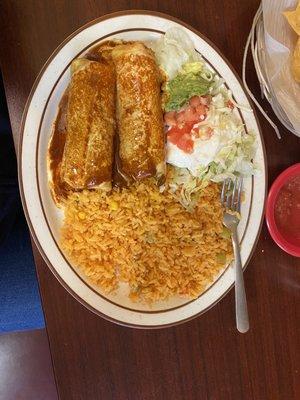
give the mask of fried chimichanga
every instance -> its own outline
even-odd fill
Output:
[[[140,42],[128,44],[123,44],[116,47],[112,50],[112,59],[115,65],[116,70],[117,90],[117,119],[119,138],[119,150],[117,168],[121,174],[127,181],[131,179],[137,180],[150,176],[154,176],[161,182],[165,175],[165,146],[163,120],[163,115],[161,105],[160,87],[161,83],[160,73],[154,58],[153,52]]]
[[[62,180],[76,190],[86,188],[98,188],[109,189],[111,185],[113,158],[113,143],[115,128],[115,74],[111,64],[105,61],[101,62],[90,61],[85,59],[74,60],[71,66],[71,78],[67,114],[67,134],[61,169]]]

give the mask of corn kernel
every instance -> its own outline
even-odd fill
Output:
[[[112,211],[116,211],[119,207],[117,202],[113,200],[112,200],[109,205],[110,210]]]
[[[83,220],[84,218],[85,220],[86,214],[84,212],[79,212],[78,217]]]

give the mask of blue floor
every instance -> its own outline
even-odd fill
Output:
[[[44,321],[31,246],[29,233],[23,212],[19,195],[17,180],[17,166],[13,142],[7,110],[2,82],[0,78],[0,333],[40,328],[44,327]]]
[[[16,220],[9,234],[0,246],[0,323],[0,332],[8,332],[40,328],[44,327],[44,322],[39,293],[29,235],[22,211],[16,215]]]

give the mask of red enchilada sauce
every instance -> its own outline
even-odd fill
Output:
[[[275,215],[275,221],[278,229],[285,239],[291,243],[295,245],[300,245],[300,174],[290,179],[281,189],[276,200],[274,213]]]
[[[67,131],[66,123],[66,119],[68,99],[68,90],[66,90],[60,102],[57,117],[55,121],[52,135],[48,151],[49,162],[49,166],[51,173],[52,177],[51,188],[51,193],[56,204],[59,205],[63,199],[66,199],[70,190],[70,189],[66,183],[62,181],[60,172]]]

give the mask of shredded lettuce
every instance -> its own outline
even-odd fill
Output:
[[[184,74],[190,74],[188,73],[196,74],[201,73],[204,65],[204,63],[200,61],[196,61],[198,62],[192,62],[184,64],[180,70],[181,73]]]
[[[169,176],[168,183],[163,190],[167,190],[174,195],[175,198],[189,211],[193,211],[194,208],[201,194],[201,189],[208,185],[208,181],[201,180],[191,175],[188,169],[183,168],[171,167],[169,170]]]
[[[164,71],[169,79],[173,79],[184,64],[201,61],[201,57],[195,50],[194,45],[188,34],[187,34],[183,28],[173,27],[168,29],[164,35],[156,41],[151,44],[150,46],[154,52],[159,65]]]
[[[210,180],[216,182],[221,182],[228,178],[233,178],[238,175],[249,176],[255,173],[255,166],[252,161],[256,150],[255,137],[252,133],[247,134],[243,134],[239,132],[231,132],[226,143],[215,156],[213,161],[206,166],[199,166],[196,175],[199,178],[205,180]],[[225,133],[223,133],[223,141]]]

